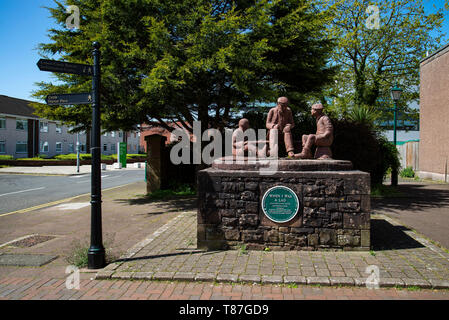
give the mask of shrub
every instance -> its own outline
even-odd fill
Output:
[[[389,168],[399,168],[400,164],[396,147],[378,132],[367,125],[362,123],[357,123],[346,120],[332,120],[334,127],[334,142],[332,146],[333,156],[334,159],[348,160],[353,163],[354,169],[369,172],[371,176],[371,185],[382,184]]]
[[[13,156],[9,155],[0,155],[0,160],[13,160],[14,158]]]
[[[406,168],[405,168],[400,171],[400,176],[404,178],[413,178],[415,177],[415,173],[412,167],[411,166]]]

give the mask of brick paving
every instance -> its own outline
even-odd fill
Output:
[[[299,299],[312,300],[385,300],[418,299],[422,300],[429,299],[449,300],[449,290],[433,290],[429,289],[413,290],[390,288],[370,289],[355,287],[327,287],[305,286],[246,284],[235,284],[200,282],[188,282],[151,281],[139,280],[132,281],[118,280],[98,280],[87,278],[81,280],[80,289],[67,289],[65,285],[65,279],[54,279],[48,277],[44,278],[5,278],[0,280],[0,300],[134,300],[155,300],[159,299],[170,300],[284,300],[295,300]]]
[[[129,250],[122,258],[98,272],[96,279],[131,279],[229,282],[272,284],[287,284],[335,286],[366,286],[366,280],[372,271],[367,272],[368,267],[375,266],[379,272],[379,287],[390,287],[449,288],[449,253],[411,231],[401,230],[401,237],[396,234],[384,234],[386,229],[385,224],[397,229],[401,227],[397,222],[383,215],[373,215],[373,225],[379,225],[382,230],[372,232],[383,238],[374,242],[379,249],[371,252],[341,251],[248,251],[243,249],[222,251],[204,251],[196,249],[196,212],[190,211],[181,214]]]
[[[98,273],[82,271],[79,290],[66,288],[66,262],[63,257],[71,238],[88,231],[89,223],[88,207],[81,209],[68,220],[66,214],[49,208],[33,211],[26,215],[13,215],[2,218],[3,243],[25,234],[55,234],[59,237],[32,248],[2,248],[2,252],[23,253],[57,254],[61,257],[42,267],[0,266],[0,300],[93,300],[97,299],[118,300],[130,299],[237,300],[273,299],[277,300],[316,299],[350,300],[357,299],[449,299],[448,280],[448,253],[391,219],[381,215],[373,216],[373,252],[274,252],[235,250],[219,252],[205,252],[196,249],[196,212],[185,208],[185,200],[171,205],[154,202],[148,203],[133,199],[140,189],[144,190],[144,183],[104,194],[104,205],[105,231],[116,232],[120,248],[129,249],[121,258]],[[377,265],[380,271],[380,289],[365,288],[366,266]],[[8,233],[8,225],[15,225],[14,234]]]

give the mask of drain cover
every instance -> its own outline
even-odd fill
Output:
[[[0,254],[0,265],[5,266],[32,266],[39,267],[48,263],[56,259],[58,256],[49,255],[27,254]]]
[[[8,245],[11,246],[18,247],[22,248],[31,247],[40,243],[42,243],[55,238],[54,236],[50,236],[32,235],[34,236],[27,237],[17,241],[9,243]]]

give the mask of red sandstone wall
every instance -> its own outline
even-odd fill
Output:
[[[421,63],[420,76],[420,134],[419,157],[419,170],[421,171],[444,174],[446,160],[449,161],[449,47],[439,53]]]

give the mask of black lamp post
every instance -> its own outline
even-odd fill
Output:
[[[397,103],[400,99],[403,90],[397,86],[399,85],[397,83],[391,90],[391,95],[394,102],[394,139],[393,137],[395,149],[396,148],[397,141]],[[398,172],[397,168],[392,168],[391,179],[391,185],[393,186],[397,186],[398,184]]]

